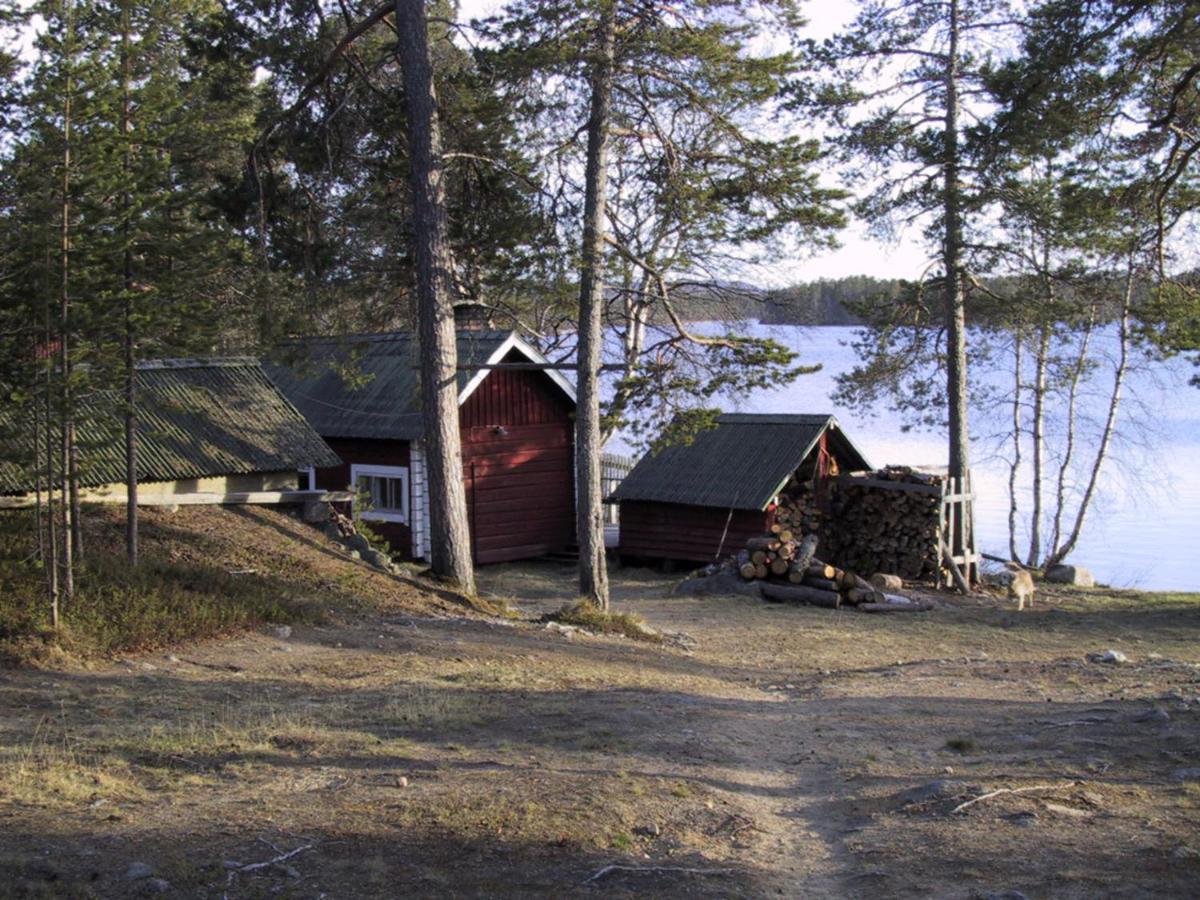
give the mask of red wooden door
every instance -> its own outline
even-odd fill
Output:
[[[463,455],[468,507],[476,563],[491,563],[535,557],[562,549],[574,539],[572,429],[569,420],[553,423],[517,426],[480,426],[468,428],[464,434]]]

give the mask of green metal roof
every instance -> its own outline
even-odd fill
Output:
[[[139,413],[139,479],[148,482],[291,470],[340,464],[339,459],[269,379],[257,360],[242,358],[149,361],[139,364],[136,375]],[[123,421],[119,403],[112,394],[102,394],[80,409],[77,429],[81,460],[81,482],[87,487],[125,481]],[[0,492],[22,492],[34,487],[21,463],[33,454],[32,429],[21,428],[0,456]]]
[[[656,454],[643,457],[610,497],[614,500],[632,500],[750,510],[763,510],[814,448],[823,433],[828,432],[830,449],[848,470],[867,470],[871,466],[843,432],[833,415],[781,415],[725,414],[718,419],[718,425],[697,435],[691,444],[670,446]]]
[[[411,332],[392,332],[381,334],[299,339],[283,346],[276,362],[267,364],[270,375],[319,433],[326,437],[395,439],[412,440],[422,436],[417,340]],[[540,362],[541,356],[509,331],[471,331],[459,331],[457,338],[460,395],[507,344]],[[571,393],[570,386],[562,382],[564,391]]]

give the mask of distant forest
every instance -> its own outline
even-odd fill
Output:
[[[690,321],[732,320],[737,319],[754,320],[773,325],[843,326],[868,324],[859,311],[886,308],[900,299],[907,283],[899,279],[881,279],[863,275],[798,283],[784,288],[767,291],[745,284],[690,289],[678,302],[683,317]],[[1022,289],[1028,290],[1028,284],[1012,276],[985,279],[986,292],[971,291],[965,303],[973,321],[982,324],[1005,315],[1005,309],[1023,299]],[[1134,290],[1134,308],[1143,307],[1152,300],[1151,286],[1143,281]],[[1119,302],[1110,296],[1100,303],[1101,320],[1114,319],[1119,313]],[[1189,272],[1176,276],[1178,283],[1192,285],[1200,283],[1200,273]],[[1109,273],[1113,283],[1119,282],[1119,273]],[[932,307],[940,312],[940,304],[933,298]],[[880,310],[881,318],[887,319],[886,311]],[[1070,291],[1064,291],[1064,299],[1070,296]]]
[[[853,305],[879,298],[894,300],[900,293],[902,282],[898,279],[880,279],[861,275],[799,283],[785,288],[768,291],[744,284],[689,289],[676,301],[682,316],[689,321],[703,321],[740,319],[761,321],[766,324],[825,325],[851,325],[864,323],[862,318],[849,311]]]

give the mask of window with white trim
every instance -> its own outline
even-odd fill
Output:
[[[360,499],[365,501],[365,506],[356,510],[362,519],[368,520],[404,523],[409,522],[409,468],[401,467],[353,464],[351,468],[351,481]]]

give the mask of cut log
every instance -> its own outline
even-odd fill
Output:
[[[965,595],[971,594],[970,586],[964,577],[961,571],[955,562],[951,551],[944,539],[940,539],[939,544],[943,557],[943,561],[948,567],[959,591]]]
[[[818,561],[813,561],[805,569],[806,573],[815,577],[827,579],[834,579],[838,571],[834,566]]]
[[[785,575],[788,571],[790,566],[788,560],[781,558],[777,558],[771,562],[769,566],[771,573],[777,576]]]
[[[843,572],[839,578],[839,583],[845,590],[856,589],[870,592],[876,589],[870,582],[851,572]]]
[[[804,537],[799,544],[794,554],[793,558],[798,567],[807,567],[814,559],[818,541],[816,535],[810,534]]]
[[[867,589],[859,588],[853,588],[846,592],[847,601],[855,605],[860,605],[866,603],[881,603],[886,602],[886,598],[883,593],[868,587]]]
[[[763,595],[769,599],[792,602],[800,602],[830,608],[839,608],[841,604],[841,597],[839,593],[800,585],[782,585],[769,583],[762,585]]]
[[[742,578],[746,580],[753,580],[756,576],[756,568],[753,563],[747,562],[740,566],[739,571]]]
[[[903,589],[903,580],[898,576],[893,574],[883,573],[877,573],[871,576],[870,583],[877,589],[883,591],[898,591]]]
[[[755,577],[759,579],[765,579],[770,571],[765,564],[755,564]]]
[[[802,580],[801,583],[807,586],[833,592],[837,592],[839,589],[837,582],[829,579],[820,578],[809,575],[805,575]]]
[[[760,537],[753,537],[746,540],[745,548],[752,552],[757,551],[765,551],[774,549],[773,545],[777,540],[772,536],[762,536]]]
[[[765,564],[767,560],[767,552],[764,550],[753,550],[750,556],[750,561],[756,566]]]
[[[926,602],[915,602],[907,604],[888,603],[864,603],[858,606],[858,610],[869,613],[882,613],[927,611],[934,609],[933,604]]]

